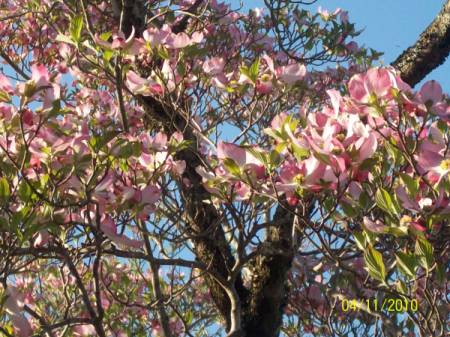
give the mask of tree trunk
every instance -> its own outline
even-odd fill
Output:
[[[415,44],[404,51],[391,65],[400,71],[401,78],[407,83],[414,86],[424,78],[429,73],[444,62],[450,53],[450,0],[444,4],[444,5],[439,13],[430,25],[424,30]]]

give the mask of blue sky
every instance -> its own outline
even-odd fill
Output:
[[[415,42],[419,35],[432,21],[443,5],[444,0],[340,0],[318,0],[314,5],[305,7],[311,7],[314,12],[318,8],[316,7],[321,6],[332,11],[339,7],[349,11],[350,21],[356,24],[357,29],[364,29],[363,33],[358,37],[357,42],[385,53],[382,58],[383,64],[389,64],[404,50]],[[447,60],[444,64],[428,75],[424,81],[432,79],[436,80],[440,82],[445,92],[450,93],[450,60]],[[244,8],[264,7],[264,0],[255,0],[253,1],[244,1]],[[239,4],[239,1],[234,0],[230,2],[234,5]],[[416,88],[420,87],[422,81]]]

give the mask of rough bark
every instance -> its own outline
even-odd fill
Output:
[[[252,281],[250,290],[251,294],[247,305],[244,309],[243,325],[247,337],[269,337],[278,336],[282,321],[283,309],[287,302],[288,289],[287,288],[287,275],[290,268],[295,253],[293,249],[292,238],[293,214],[281,206],[279,206],[274,215],[274,219],[278,219],[277,223],[268,232],[264,245],[263,253],[256,258],[252,266]]]
[[[424,30],[415,44],[404,51],[391,65],[400,71],[401,78],[413,87],[424,78],[429,73],[444,62],[450,53],[450,0],[444,4],[444,5],[439,13],[430,25]]]

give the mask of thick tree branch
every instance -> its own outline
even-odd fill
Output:
[[[177,131],[183,132],[184,138],[192,143],[191,147],[177,153],[177,159],[185,161],[187,165],[182,177],[190,180],[190,187],[181,186],[182,199],[187,214],[189,230],[193,237],[194,247],[196,257],[202,264],[207,265],[212,274],[205,277],[207,283],[210,288],[210,292],[214,302],[226,324],[227,331],[231,326],[231,302],[228,294],[212,275],[218,275],[226,280],[235,262],[222,227],[222,218],[212,203],[207,204],[204,200],[211,200],[211,195],[203,186],[201,176],[195,171],[196,167],[203,165],[197,147],[198,141],[191,128],[187,125],[187,121],[180,114],[153,97],[137,97],[149,116],[161,123],[168,134]],[[142,11],[137,10],[133,2],[128,0],[124,2],[123,13],[123,23],[122,30],[127,37],[132,25],[136,28],[136,36],[139,36],[145,28],[143,23],[144,19]],[[237,277],[235,288],[240,297],[241,301],[246,298],[246,291],[241,277]],[[177,27],[177,31],[186,28],[186,22],[182,20],[182,25]],[[200,5],[201,1],[197,1],[193,6],[192,12]],[[147,72],[151,69],[138,69],[143,73]]]
[[[282,322],[283,310],[287,302],[288,293],[287,282],[287,278],[295,253],[296,242],[293,242],[294,213],[285,205],[280,204],[275,211],[274,218],[275,225],[268,230],[267,237],[264,243],[264,252],[256,258],[252,266],[252,279],[249,300],[244,310],[244,329],[246,333],[245,337],[274,337],[278,336]],[[301,212],[305,215],[305,219],[309,217],[310,202],[305,200],[303,204],[307,207]]]
[[[434,20],[422,33],[416,43],[404,51],[391,65],[400,71],[401,78],[406,82],[412,86],[416,85],[419,82],[429,73],[445,61],[450,52],[450,0],[448,0]]]

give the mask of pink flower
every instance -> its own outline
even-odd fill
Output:
[[[139,240],[130,239],[124,235],[119,235],[117,232],[117,224],[115,224],[113,220],[109,215],[103,214],[101,218],[101,222],[100,227],[106,236],[112,241],[117,244],[133,248],[141,248],[143,245],[143,241]]]
[[[367,71],[365,84],[366,88],[369,93],[374,93],[378,97],[384,97],[390,92],[392,84],[391,79],[391,75],[390,77],[389,71],[383,68],[372,68]]]
[[[442,100],[442,98],[443,94],[442,89],[439,83],[433,80],[425,82],[417,95],[417,98],[423,103],[431,102],[432,105]]]
[[[155,46],[162,44],[171,33],[171,31],[170,27],[166,24],[160,29],[154,28],[150,28],[143,32],[143,36],[144,40],[150,43],[152,47]]]
[[[211,77],[211,83],[215,86],[221,89],[225,88],[226,84],[228,80],[227,76],[223,73],[223,69],[225,65],[225,61],[223,57],[213,57],[203,62],[203,70],[207,76]]]
[[[298,198],[294,196],[287,197],[287,202],[290,206],[294,206],[293,207],[297,205],[299,201],[299,198]]]
[[[50,236],[47,230],[41,230],[34,236],[34,240],[33,247],[37,248],[45,245],[48,243]]]
[[[135,55],[139,53],[144,44],[142,40],[134,38],[135,32],[134,26],[132,27],[132,31],[129,37],[125,38],[124,34],[121,32],[118,34],[114,34],[112,43],[107,42],[101,39],[95,34],[94,40],[96,43],[106,49],[120,49],[131,55]]]
[[[8,286],[6,290],[6,295],[8,296],[4,304],[7,312],[11,315],[11,319],[14,325],[14,329],[18,337],[28,337],[32,335],[32,330],[30,322],[27,319],[21,312],[22,312],[24,305],[24,296],[18,291],[16,287],[12,286]]]
[[[379,98],[385,98],[389,96],[394,83],[394,78],[391,72],[385,68],[371,68],[364,74],[358,74],[353,76],[350,80],[348,86],[350,96],[355,100],[364,103],[368,103],[371,95],[374,95]]]
[[[155,204],[159,199],[161,195],[161,190],[158,186],[152,185],[147,185],[144,189],[137,193],[140,193],[139,201],[142,203],[147,204]]]
[[[85,337],[94,336],[96,335],[96,331],[93,325],[89,324],[90,325],[85,324],[83,325],[76,325],[73,329],[74,336],[81,337]]]
[[[312,156],[303,162],[305,173],[305,184],[308,185],[313,186],[316,188],[322,188],[317,185],[321,179],[323,180],[325,176],[326,169],[327,169],[326,165],[320,162],[316,157]],[[331,181],[335,181],[337,177],[330,177]]]
[[[358,159],[360,163],[361,162],[368,158],[372,157],[373,155],[376,151],[378,145],[377,143],[377,139],[374,133],[375,132],[371,132],[368,137],[364,138],[360,138],[355,144],[356,149],[360,150],[359,151],[359,155]]]
[[[293,195],[295,191],[299,188],[302,183],[305,174],[305,170],[298,166],[295,162],[291,161],[292,162],[285,162],[281,167],[280,171],[279,176],[281,183],[276,184],[276,188],[278,192],[285,192],[288,197]]]
[[[239,196],[238,200],[245,200],[249,198],[251,193],[251,191],[250,187],[246,184],[242,182],[239,181],[234,184],[234,189],[235,193]]]
[[[143,37],[145,41],[149,42],[152,46],[156,46],[162,44],[166,47],[170,49],[179,49],[184,48],[188,46],[202,42],[204,36],[202,32],[195,32],[190,36],[183,32],[176,34],[172,33],[171,29],[168,25],[164,25],[161,29],[154,28],[150,28],[143,32]]]
[[[184,172],[186,168],[186,162],[183,160],[180,160],[176,161],[172,161],[168,164],[170,164],[170,168],[173,173],[178,176],[181,176]]]
[[[2,74],[0,74],[0,90],[2,90],[9,94],[13,94],[14,92],[14,90],[10,83],[9,79],[5,76]]]
[[[181,78],[178,74],[176,68],[176,66],[172,65],[170,61],[169,60],[165,60],[163,64],[163,66],[161,70],[161,74],[163,75],[164,83],[165,86],[169,92],[171,92],[175,90],[177,86],[178,83],[180,82]]]
[[[153,138],[151,143],[151,147],[156,150],[159,151],[165,150],[167,148],[168,138],[166,134],[161,132],[158,132]]]
[[[203,71],[208,74],[211,75],[217,75],[222,73],[224,68],[225,64],[224,58],[218,57],[214,57],[207,60],[203,63]]]
[[[268,55],[267,54],[263,54],[261,57],[261,61],[262,59],[266,64],[268,68],[268,69],[272,74],[276,75],[275,67],[274,66],[274,62],[272,58]]]
[[[274,117],[272,121],[271,122],[271,128],[276,130],[279,131],[280,131],[284,124],[288,116],[285,112],[281,112],[281,113]]]
[[[330,16],[330,14],[328,10],[323,8],[321,7],[323,6],[319,6],[317,9],[318,15],[319,13],[324,20],[328,20]]]
[[[403,207],[409,210],[416,211],[418,211],[420,208],[419,204],[414,200],[410,198],[406,191],[406,189],[402,186],[400,186],[396,188],[396,194],[402,206]]]
[[[365,77],[363,74],[355,74],[350,80],[348,84],[348,89],[351,97],[356,100],[359,101],[367,101],[368,99],[368,94],[366,89],[364,85],[364,81]]]
[[[278,80],[279,79],[283,82],[289,85],[295,84],[296,82],[301,80],[305,78],[306,74],[306,67],[303,65],[298,63],[294,63],[277,69]]]
[[[348,191],[353,199],[355,200],[359,200],[359,198],[363,190],[363,189],[360,183],[359,182],[351,181],[348,188]]]
[[[342,98],[340,92],[334,89],[329,89],[331,90],[327,90],[327,93],[330,98],[333,109],[335,116],[336,116],[339,114],[340,106],[342,102]]]
[[[255,88],[257,92],[264,94],[269,94],[272,90],[273,86],[272,81],[272,77],[271,75],[263,74],[260,79],[257,79]]]
[[[181,33],[175,34],[171,34],[166,38],[165,43],[166,47],[170,49],[179,49],[184,48],[191,45],[200,43],[203,39],[203,33],[199,32],[194,32],[190,38],[186,33],[182,32]]]
[[[373,221],[368,218],[369,217],[364,217],[363,220],[364,226],[368,231],[376,233],[384,233],[386,227],[384,223],[379,220]]]
[[[11,119],[13,115],[12,111],[13,111],[12,107],[9,105],[2,103],[0,103],[0,119],[3,119],[7,121]]]
[[[31,76],[31,80],[34,81],[35,85],[38,87],[45,86],[49,85],[50,80],[50,76],[45,66],[40,64],[36,64],[31,67],[32,74]]]
[[[170,139],[171,143],[180,144],[184,139],[183,133],[182,133],[178,131],[172,134]]]
[[[450,155],[446,149],[446,141],[441,131],[434,125],[429,128],[429,138],[425,140],[420,144],[419,153],[415,156],[421,172],[424,173],[428,173],[429,178],[434,182],[439,183],[441,179],[449,175],[450,169]]]
[[[126,83],[129,88],[134,94],[138,94],[144,96],[150,96],[154,94],[159,94],[157,95],[163,94],[164,91],[162,86],[157,82],[150,77],[146,79],[142,78],[133,71],[129,71],[126,76]]]
[[[219,142],[217,149],[217,155],[219,159],[223,160],[228,158],[233,160],[238,166],[246,168],[250,168],[256,174],[258,178],[262,178],[265,172],[264,165],[247,150],[236,145],[231,143]]]

